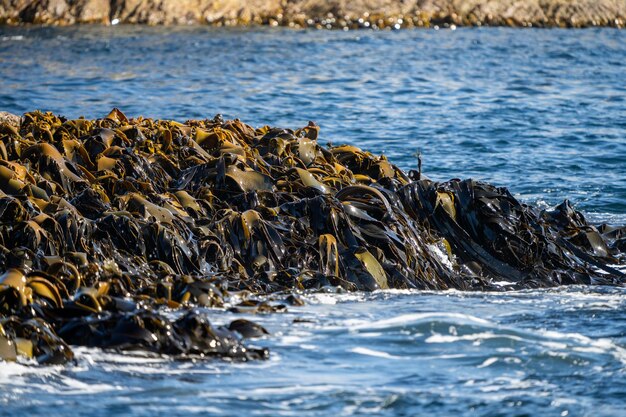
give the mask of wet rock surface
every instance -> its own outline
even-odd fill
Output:
[[[0,358],[11,360],[22,355],[48,364],[72,360],[71,344],[122,350],[138,349],[184,357],[218,357],[239,360],[266,359],[267,350],[247,347],[241,339],[266,335],[268,331],[252,322],[237,319],[226,327],[214,326],[196,307],[223,307],[237,313],[274,313],[303,303],[298,294],[307,291],[369,291],[388,288],[487,290],[519,289],[574,284],[624,285],[625,275],[619,270],[626,262],[626,228],[590,225],[567,201],[548,211],[520,203],[507,190],[474,180],[431,181],[418,170],[405,173],[383,157],[347,145],[323,147],[318,143],[319,127],[312,122],[302,129],[254,128],[236,120],[210,119],[179,122],[141,118],[129,119],[116,108],[106,118],[69,120],[49,113],[34,112],[0,122]]]
[[[272,0],[255,0],[251,1],[231,0],[219,1],[201,0],[25,0],[0,0],[0,23],[17,24],[23,23],[50,24],[101,23],[105,24],[128,23],[151,24],[207,24],[219,26],[262,25],[295,27],[340,28],[350,29],[363,28],[385,29],[390,28],[461,25],[586,27],[591,26],[610,26],[623,27],[626,21],[626,4],[620,0],[421,0],[399,1],[383,0],[333,1],[293,0],[284,1]]]
[[[0,123],[5,123],[11,126],[18,127],[21,121],[19,116],[13,114],[8,112],[0,111]]]

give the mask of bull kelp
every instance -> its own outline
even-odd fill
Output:
[[[45,363],[62,363],[74,358],[69,344],[125,350],[142,350],[185,357],[219,357],[234,360],[264,359],[269,353],[264,349],[247,347],[242,340],[268,334],[261,326],[240,318],[226,327],[213,326],[206,315],[193,307],[227,307],[236,312],[258,313],[284,311],[287,305],[303,303],[297,294],[307,291],[370,291],[387,288],[418,289],[503,290],[575,284],[623,285],[626,279],[619,266],[626,264],[626,227],[592,226],[567,201],[548,211],[518,202],[507,189],[472,180],[431,181],[419,170],[404,172],[385,159],[352,146],[322,146],[318,143],[319,127],[312,122],[298,130],[264,127],[255,129],[237,120],[225,121],[220,117],[180,122],[142,118],[129,119],[116,108],[103,119],[69,119],[42,112],[26,113],[18,125],[3,121],[0,132],[0,359],[14,360],[21,355]]]

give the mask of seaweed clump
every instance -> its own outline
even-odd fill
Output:
[[[319,127],[313,123],[296,130],[263,127],[255,129],[237,120],[210,119],[179,122],[143,118],[129,119],[116,108],[106,118],[69,120],[49,113],[25,113],[19,126],[0,123],[0,359],[14,359],[20,354],[45,363],[61,363],[74,358],[69,344],[128,350],[137,349],[182,356],[194,355],[246,360],[267,358],[268,350],[245,347],[241,338],[266,335],[265,328],[240,319],[227,327],[215,327],[193,307],[228,307],[237,312],[268,312],[285,310],[284,303],[299,304],[298,292],[334,289],[369,291],[386,288],[502,290],[501,282],[514,289],[574,284],[622,285],[625,275],[614,266],[625,264],[626,228],[593,227],[567,201],[552,210],[542,210],[520,203],[505,189],[474,180],[431,181],[415,170],[405,173],[386,159],[347,145],[322,147],[318,142]],[[272,294],[273,301],[259,297]]]

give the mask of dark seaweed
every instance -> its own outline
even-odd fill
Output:
[[[181,356],[195,355],[245,360],[267,358],[267,350],[245,348],[241,336],[263,336],[267,331],[252,322],[235,321],[228,327],[213,327],[205,316],[191,310],[195,306],[224,307],[237,295],[239,303],[230,307],[233,312],[282,312],[286,306],[257,298],[269,294],[284,294],[286,304],[301,305],[297,292],[334,289],[371,291],[382,288],[501,290],[503,280],[509,290],[575,284],[624,285],[624,274],[614,267],[625,263],[625,228],[590,225],[567,201],[549,211],[519,203],[506,189],[473,180],[430,181],[420,172],[405,173],[381,157],[350,146],[320,146],[317,142],[319,128],[313,123],[302,129],[253,128],[237,120],[193,120],[183,123],[140,118],[129,120],[116,108],[106,118],[95,120],[69,120],[42,112],[25,113],[20,126],[0,125],[0,271],[0,358],[13,359],[21,353],[43,362],[60,363],[74,358],[68,344],[127,350],[138,349]],[[164,316],[163,308],[183,312],[177,320]]]

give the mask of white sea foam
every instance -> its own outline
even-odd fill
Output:
[[[276,395],[287,395],[292,394],[301,395],[305,393],[322,393],[337,392],[346,388],[345,386],[332,384],[314,384],[308,385],[293,384],[289,385],[282,385],[278,386],[253,388],[248,390],[236,390],[228,395],[231,396],[236,395],[246,399],[262,397],[264,398]],[[223,396],[223,392],[216,391],[212,392],[207,391],[199,394],[200,397],[207,398],[211,398]]]
[[[363,324],[353,327],[352,330],[360,330],[365,329],[369,330],[376,329],[384,329],[392,327],[412,325],[427,320],[435,321],[434,320],[452,320],[477,324],[482,325],[491,325],[489,321],[470,315],[459,313],[428,312],[426,313],[409,313],[390,318]]]
[[[485,340],[494,339],[507,339],[521,343],[541,345],[544,348],[549,349],[548,354],[565,358],[568,356],[568,351],[599,354],[606,354],[611,355],[623,364],[626,364],[626,349],[607,338],[594,339],[578,333],[563,333],[549,330],[527,331],[522,332],[518,331],[513,334],[513,330],[502,327],[492,330],[460,335],[452,334],[443,334],[435,333],[425,339],[424,343],[439,344],[462,342],[468,342],[479,343]]]
[[[442,263],[445,266],[450,270],[453,271],[454,267],[447,253],[443,252],[439,246],[432,244],[428,245],[427,245],[432,252]]]
[[[365,338],[374,338],[379,337],[384,333],[378,332],[362,332],[357,336]]]
[[[512,286],[516,284],[514,282],[504,281],[497,281],[492,283],[495,285],[501,287]]]
[[[218,407],[206,406],[177,406],[173,407],[174,410],[169,411],[179,411],[191,413],[201,413],[204,415],[220,415],[224,414],[224,410],[219,409]],[[161,411],[163,410],[158,410]]]
[[[453,343],[461,341],[468,341],[475,342],[490,339],[496,339],[503,338],[517,341],[521,341],[525,340],[520,337],[513,335],[503,333],[485,332],[481,332],[477,333],[462,335],[445,335],[437,333],[432,335],[425,339],[425,343]]]
[[[24,364],[26,363],[12,362],[6,362],[0,361],[1,372],[0,373],[0,385],[10,383],[12,384],[22,376],[29,376],[46,377],[57,373],[61,371],[64,367],[59,365],[55,366],[41,366],[34,363]]]
[[[354,347],[349,350],[349,352],[357,353],[358,354],[363,355],[383,358],[388,359],[405,359],[404,357],[393,355],[386,352],[371,349],[363,347]]]
[[[0,374],[0,386],[4,385],[9,386],[13,392],[24,392],[31,391],[33,387],[32,383],[33,379],[40,380],[47,380],[48,382],[41,384],[36,384],[33,388],[57,395],[95,394],[122,389],[120,386],[103,383],[85,383],[74,377],[63,374],[68,370],[67,366],[58,365],[48,366],[33,364],[26,365],[21,363],[13,362],[0,362],[1,371]],[[81,367],[73,367],[69,369],[73,372],[80,372]]]
[[[83,360],[90,363],[101,362],[125,364],[156,364],[165,362],[169,360],[165,357],[157,356],[149,352],[135,351],[131,353],[123,353],[125,354],[105,351],[97,348],[77,347],[72,347],[75,354],[81,361]]]
[[[306,300],[312,304],[317,304],[334,305],[338,303],[349,302],[355,302],[362,301],[366,298],[364,293],[355,292],[357,293],[344,293],[340,294],[324,293],[317,293],[309,294],[304,297]]]
[[[420,359],[456,359],[465,358],[469,355],[463,353],[460,353],[456,354],[442,354],[429,356],[427,355],[420,355]]]
[[[302,344],[299,346],[301,349],[308,350],[315,350],[319,349],[319,347],[315,345],[309,344]]]
[[[593,339],[578,333],[562,333],[548,330],[544,330],[539,332],[540,335],[544,337],[557,340],[562,340],[564,344],[568,341],[573,342],[570,344],[577,344],[580,346],[573,346],[573,348],[593,348],[599,353],[610,354],[623,364],[626,364],[626,349],[615,343],[610,339],[606,338]]]
[[[75,378],[69,377],[61,376],[58,383],[44,385],[41,388],[51,393],[54,393],[58,395],[78,395],[95,394],[118,390],[124,390],[125,388],[121,386],[114,385],[103,383],[95,383],[91,384],[83,382]]]
[[[493,364],[497,362],[498,362],[499,359],[495,357],[491,357],[487,359],[483,362],[483,363],[477,366],[477,368],[484,368],[488,367]]]
[[[504,390],[508,391],[517,390],[527,390],[534,387],[538,386],[542,386],[544,385],[541,381],[525,380],[519,378],[507,377],[498,377],[493,380],[493,384],[481,386],[479,389],[483,392],[496,392]]]
[[[300,345],[309,339],[299,335],[285,335],[287,336],[283,336],[280,340],[281,345]]]

